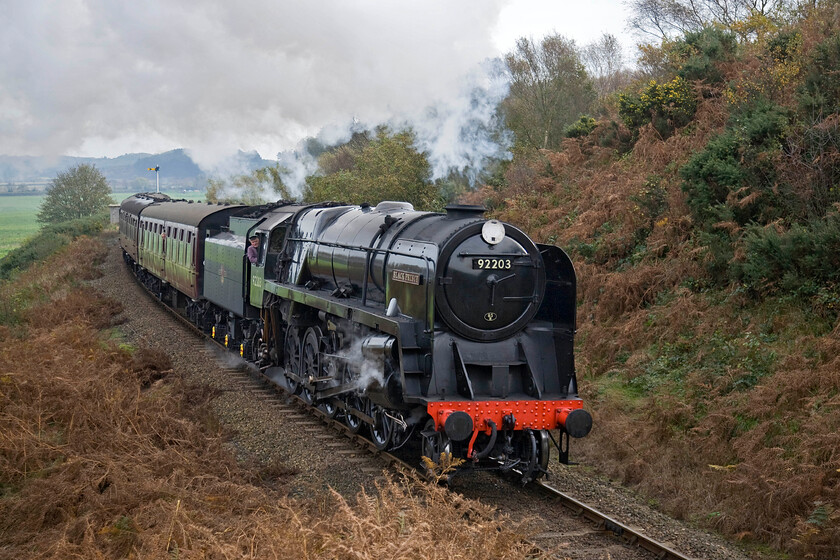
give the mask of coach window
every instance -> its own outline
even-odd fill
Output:
[[[184,232],[183,228],[179,228],[177,232],[177,238],[178,242],[177,247],[177,256],[179,263],[184,264],[185,262],[185,257],[186,253],[184,243]]]
[[[192,242],[193,236],[192,231],[187,231],[187,242],[188,254],[187,265],[191,267],[193,266],[193,259],[194,251],[192,246]]]
[[[179,228],[178,233],[178,260],[180,264],[186,264],[186,249],[184,243],[184,230]]]

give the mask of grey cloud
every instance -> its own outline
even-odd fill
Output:
[[[355,118],[367,123],[408,120],[435,104],[463,105],[464,81],[486,58],[496,55],[490,35],[504,2],[499,0],[304,1],[251,0],[169,1],[66,0],[61,2],[0,0],[7,23],[0,37],[0,154],[53,155],[82,150],[112,150],[125,145],[130,151],[148,141],[150,150],[187,147],[201,166],[241,149],[259,149],[264,157],[272,157],[325,126]]]

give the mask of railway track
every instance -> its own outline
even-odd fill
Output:
[[[285,412],[296,416],[300,424],[300,418],[307,418],[314,422],[301,423],[302,429],[311,431],[313,439],[324,439],[325,446],[335,441],[335,436],[325,431],[331,432],[352,443],[356,449],[380,460],[385,466],[403,474],[407,474],[428,480],[430,476],[415,465],[410,464],[403,459],[391,453],[377,449],[373,442],[359,433],[353,433],[344,423],[309,405],[275,378],[271,378],[243,360],[239,365],[225,367],[225,371],[244,391],[248,391],[258,399],[265,400],[267,405],[279,408]],[[651,557],[661,560],[693,560],[668,546],[576,499],[541,480],[530,483],[554,503],[567,510],[573,516],[584,520],[590,525],[592,533],[600,533],[603,537],[620,541],[625,547],[642,549]],[[203,332],[174,309],[162,302],[138,282],[137,284],[150,299],[195,336],[197,340],[211,342],[218,351],[230,355],[229,351],[222,343]],[[535,550],[546,551],[545,547],[532,542]],[[140,333],[135,333],[142,339],[147,339]]]
[[[562,506],[570,511],[576,516],[581,517],[595,525],[595,529],[621,539],[630,546],[636,546],[653,554],[655,558],[662,560],[693,560],[688,556],[684,555],[668,546],[653,539],[643,533],[628,526],[599,511],[593,507],[573,498],[541,480],[532,483]]]
[[[298,410],[318,420],[329,428],[344,436],[359,447],[365,450],[375,457],[379,458],[388,466],[404,472],[414,472],[419,475],[424,476],[416,468],[393,454],[377,449],[374,443],[360,434],[354,433],[343,423],[331,417],[317,408],[310,406],[284,384],[260,371],[252,365],[244,361],[237,367],[230,367],[226,370],[247,388],[254,392],[261,393],[267,397],[278,392]],[[219,341],[215,339],[197,327],[182,315],[149,292],[138,281],[138,284],[149,297],[195,336],[202,340],[210,342],[222,352],[229,354],[229,350]]]

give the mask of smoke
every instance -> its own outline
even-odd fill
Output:
[[[474,183],[476,173],[482,169],[488,160],[509,158],[507,150],[513,140],[506,134],[496,139],[500,129],[497,119],[497,106],[508,94],[509,85],[500,60],[488,60],[465,76],[457,96],[429,107],[423,115],[409,117],[404,124],[416,131],[419,147],[428,154],[428,158],[432,166],[433,179],[443,178],[451,172],[468,173],[470,182]]]
[[[0,0],[7,23],[0,38],[0,153],[12,155],[70,155],[113,156],[128,152],[157,152],[183,146],[203,169],[210,170],[238,150],[256,150],[267,159],[294,148],[299,140],[355,118],[360,123],[412,122],[422,148],[428,150],[436,170],[477,164],[493,150],[488,144],[459,149],[457,142],[472,141],[487,119],[487,103],[499,94],[498,85],[468,78],[484,60],[497,54],[492,35],[505,0],[451,2],[444,0],[403,0],[396,2],[317,0],[306,2],[278,2],[274,0],[225,1],[151,0],[147,2],[112,2],[108,0],[70,0],[62,2]],[[303,173],[311,164],[298,161]]]
[[[278,158],[280,167],[283,171],[281,176],[285,185],[291,190],[293,195],[298,195],[302,193],[306,177],[313,174],[318,170],[318,166],[316,158],[307,150],[305,145],[302,141],[295,150],[280,152]]]
[[[509,86],[502,62],[498,59],[487,59],[459,78],[456,88],[449,97],[433,100],[431,104],[415,110],[400,112],[381,122],[363,123],[357,119],[343,127],[333,125],[320,131],[315,138],[317,146],[334,146],[348,141],[354,132],[374,129],[378,125],[384,124],[395,130],[410,129],[414,131],[418,150],[425,152],[432,168],[432,180],[444,178],[452,173],[465,174],[471,185],[475,183],[477,175],[490,160],[510,158],[508,149],[512,142],[510,135],[498,123],[497,106],[507,95]],[[305,177],[318,171],[316,155],[309,152],[311,142],[301,141],[294,150],[278,153],[281,168],[286,170],[283,175],[284,183],[296,194],[302,193]]]

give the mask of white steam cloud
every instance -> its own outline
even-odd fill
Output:
[[[363,393],[373,384],[378,384],[380,387],[385,385],[384,368],[384,364],[377,360],[371,359],[362,351],[362,346],[365,338],[355,337],[345,343],[336,355],[342,360],[346,361],[350,366],[353,371],[358,370],[358,376],[353,379],[352,386],[356,392]]]
[[[430,0],[370,1],[312,0],[305,2],[269,0],[226,1],[152,0],[143,3],[102,0],[68,0],[63,2],[0,0],[6,23],[0,38],[0,153],[11,155],[114,155],[136,151],[154,152],[185,146],[199,165],[209,170],[238,150],[257,150],[268,159],[293,148],[299,140],[354,117],[361,123],[410,123],[418,133],[419,147],[428,151],[436,171],[474,166],[499,150],[480,134],[492,117],[490,108],[503,92],[503,86],[479,66],[497,54],[491,36],[506,0]]]
[[[404,111],[389,117],[385,122],[362,123],[357,119],[345,127],[332,126],[324,129],[316,136],[320,144],[330,146],[348,141],[353,132],[373,129],[380,124],[386,124],[395,130],[410,128],[415,132],[417,148],[426,153],[432,168],[432,180],[443,178],[453,172],[466,174],[470,183],[474,183],[477,174],[489,160],[510,158],[507,149],[513,139],[498,126],[497,107],[508,93],[509,85],[500,60],[486,60],[459,78],[457,87],[449,98],[433,100],[430,105],[411,111]],[[295,149],[278,153],[280,166],[285,169],[284,182],[295,194],[302,191],[305,177],[318,171],[317,162],[306,150],[307,143],[303,140]]]
[[[482,168],[487,160],[509,156],[505,150],[511,141],[510,137],[494,138],[493,134],[499,130],[496,124],[498,106],[508,93],[509,85],[500,61],[487,61],[466,76],[458,95],[429,108],[423,116],[415,115],[408,118],[405,124],[414,128],[418,136],[418,142],[423,150],[428,152],[433,171],[433,179],[442,178],[450,172],[468,172],[473,181],[475,171]]]

